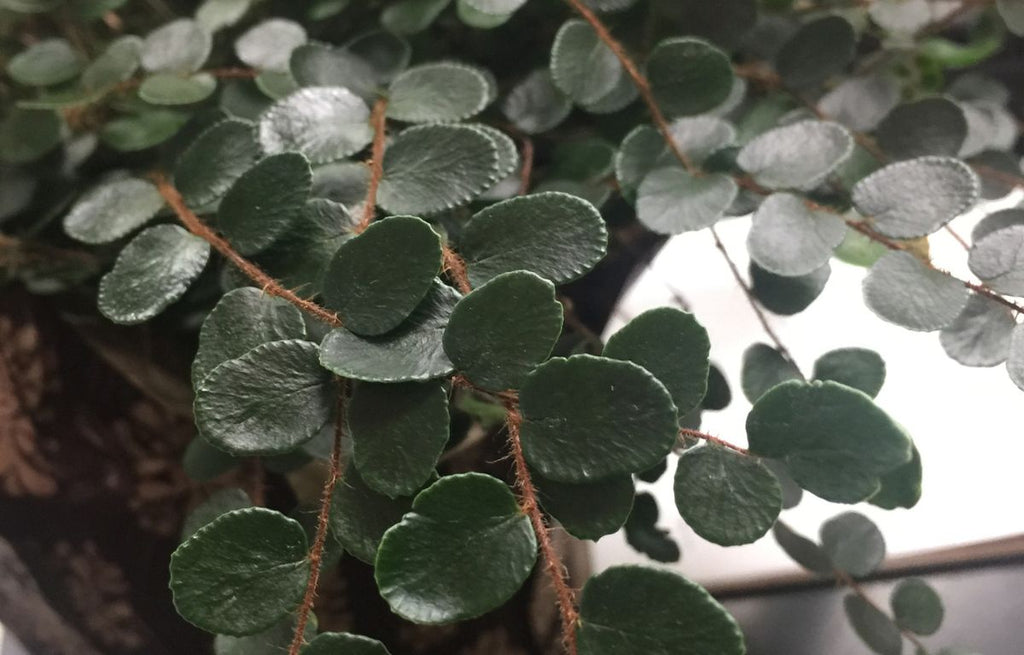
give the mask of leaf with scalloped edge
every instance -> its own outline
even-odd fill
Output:
[[[388,118],[413,123],[440,123],[461,121],[477,114],[485,108],[489,101],[488,80],[480,70],[473,66],[454,62],[438,62],[413,67],[398,75],[389,85]]]
[[[737,164],[752,176],[757,183],[773,189],[793,189],[806,190],[815,187],[849,157],[853,149],[854,142],[848,131],[837,123],[815,120],[805,120],[769,130],[749,141],[737,155]]]
[[[85,243],[96,244],[110,242],[122,237],[144,224],[164,206],[164,200],[154,185],[148,181],[129,177],[111,179],[95,186],[81,196],[64,219],[64,230],[70,236]]]
[[[733,87],[733,72],[731,62],[726,54],[706,41],[691,37],[677,37],[660,41],[651,52],[646,63],[646,73],[655,99],[665,114],[671,117],[700,114],[715,108],[727,99]]]
[[[260,116],[258,130],[259,142],[265,152],[270,155],[288,151],[297,151],[303,154],[313,163],[325,163],[349,156],[365,147],[373,139],[373,131],[369,123],[370,113],[364,101],[347,89],[338,87],[305,87],[276,102]]]

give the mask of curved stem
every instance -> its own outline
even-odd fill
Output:
[[[314,302],[300,297],[284,287],[276,280],[240,254],[222,237],[215,232],[188,208],[180,194],[163,173],[158,172],[151,175],[161,195],[185,227],[193,234],[203,239],[269,295],[280,297],[305,312],[324,322],[338,328],[343,324],[338,317]]]
[[[323,488],[314,541],[309,554],[310,571],[304,598],[297,612],[296,627],[289,651],[289,655],[298,655],[304,643],[304,636],[310,613],[314,607],[321,568],[324,548],[326,542],[333,491],[340,478],[341,472],[341,461],[342,439],[344,430],[347,384],[342,380],[339,385],[335,434],[327,478]]]
[[[383,175],[383,162],[385,146],[386,128],[386,112],[388,101],[385,97],[381,97],[375,102],[371,116],[371,122],[374,132],[371,150],[371,159],[367,162],[370,169],[370,176],[361,220],[356,229],[356,233],[361,232],[367,228],[375,216],[377,191]]]
[[[750,455],[748,450],[709,434],[695,430],[684,428],[679,431],[681,435],[710,442],[734,451],[743,455]]]

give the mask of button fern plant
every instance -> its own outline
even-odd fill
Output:
[[[910,434],[873,399],[885,381],[884,361],[856,344],[824,354],[803,371],[772,327],[773,317],[801,312],[822,292],[833,258],[867,268],[863,300],[882,320],[939,336],[948,356],[970,367],[999,365],[1023,388],[1024,215],[1019,208],[993,213],[963,240],[949,224],[977,204],[1024,185],[1015,148],[1018,126],[999,82],[961,69],[981,64],[1024,28],[1024,3],[1013,0],[476,0],[310,1],[206,0],[200,4],[101,0],[0,0],[3,47],[0,207],[6,282],[52,297],[86,288],[103,318],[138,325],[173,309],[180,329],[199,329],[191,372],[196,437],[184,454],[185,471],[201,482],[254,463],[256,487],[220,489],[192,511],[168,565],[173,605],[184,620],[214,635],[216,653],[385,654],[398,637],[318,630],[315,614],[324,577],[341,556],[371,564],[377,591],[395,615],[415,624],[449,624],[479,617],[511,601],[531,575],[546,577],[560,620],[559,652],[584,655],[744,654],[743,632],[722,606],[695,582],[662,568],[617,566],[585,579],[569,578],[553,529],[590,541],[624,529],[629,543],[658,562],[678,560],[679,548],[657,527],[658,508],[635,481],[655,481],[674,460],[676,509],[698,536],[724,546],[752,543],[770,533],[798,563],[849,588],[845,608],[853,628],[876,653],[954,653],[921,640],[938,629],[943,611],[939,596],[920,579],[901,583],[886,610],[857,583],[881,563],[885,540],[863,514],[845,511],[823,525],[819,542],[793,532],[779,517],[805,491],[836,504],[911,508],[921,495],[922,462]],[[700,430],[701,411],[723,410],[731,395],[723,374],[709,362],[710,338],[695,312],[665,306],[642,313],[604,343],[575,311],[570,292],[611,267],[608,253],[628,252],[636,241],[708,229],[767,336],[745,352],[740,388],[751,404],[744,435],[713,436]],[[286,503],[263,498],[262,468],[304,472],[309,461],[326,463],[312,528],[294,519]],[[508,478],[448,466],[449,457],[485,434],[500,435]],[[927,238],[942,229],[958,236],[974,279],[959,279],[930,264]],[[715,231],[716,223],[752,213],[749,276],[738,270]]]

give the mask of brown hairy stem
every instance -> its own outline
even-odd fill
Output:
[[[443,265],[443,269],[451,278],[460,292],[465,295],[471,292],[472,288],[468,279],[468,275],[466,265],[464,260],[447,245],[442,249]]]
[[[342,323],[338,317],[314,302],[300,297],[286,288],[256,265],[238,253],[228,242],[209,227],[193,212],[188,208],[180,194],[163,173],[158,172],[151,175],[161,195],[185,227],[193,234],[203,239],[262,289],[267,294],[281,298],[314,317],[335,327],[340,327]]]
[[[679,431],[681,435],[710,442],[734,451],[743,455],[750,455],[748,450],[709,434],[695,430],[684,428]]]
[[[521,151],[522,165],[520,176],[520,184],[518,190],[518,195],[524,195],[529,192],[534,162],[534,144],[531,138],[527,136],[521,137],[522,145]]]
[[[361,220],[356,228],[356,232],[363,232],[369,225],[375,216],[377,191],[383,175],[383,161],[385,148],[386,128],[386,112],[388,101],[385,97],[381,97],[375,102],[371,116],[371,123],[374,133],[371,149],[371,156],[367,163],[370,170],[370,176]]]
[[[324,548],[326,542],[333,491],[341,476],[341,454],[345,420],[347,386],[344,380],[339,380],[336,423],[333,445],[326,482],[323,488],[314,541],[309,554],[310,572],[304,597],[302,603],[298,609],[295,632],[289,650],[289,655],[298,655],[304,643],[304,636],[310,613],[314,607],[321,568]]]

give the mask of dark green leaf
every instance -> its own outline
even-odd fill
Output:
[[[211,35],[196,22],[187,18],[180,18],[166,23],[149,33],[144,39],[140,58],[142,66],[147,72],[191,73],[200,69],[209,56],[212,45]]]
[[[624,527],[625,539],[631,547],[655,561],[666,563],[678,562],[681,554],[678,544],[669,535],[668,531],[657,526],[659,515],[657,503],[651,494],[645,492],[636,495],[630,512]]]
[[[578,539],[597,540],[606,535],[615,533],[626,521],[633,505],[634,487],[632,477],[628,474],[608,478],[600,481],[582,484],[569,484],[551,481],[535,475],[533,481],[537,488],[540,501],[545,511],[555,518],[567,532]]]
[[[733,86],[733,73],[729,58],[722,51],[703,40],[690,37],[680,37],[662,40],[650,54],[646,66],[647,75],[652,91],[659,106],[669,117],[699,114],[715,108],[728,98]]]
[[[774,388],[757,401],[747,418],[746,424],[751,453],[784,460],[794,480],[806,490],[832,502],[855,503],[867,499],[878,491],[881,484],[880,477],[909,461],[912,455],[912,445],[906,433],[862,392],[829,381],[807,383],[791,380]]]
[[[579,104],[590,104],[596,102],[611,93],[624,75],[622,67],[616,56],[600,39],[592,27],[582,19],[571,19],[561,26],[552,45],[550,65],[552,80],[557,87]]]
[[[289,20],[278,18],[270,18],[259,23],[250,28],[235,41],[234,46],[236,54],[241,61],[253,68],[275,71],[288,71],[291,52],[297,47],[305,43],[307,39],[306,30],[299,24]]]
[[[667,458],[651,468],[636,474],[636,478],[640,481],[651,483],[657,482],[666,471],[668,463]]]
[[[141,323],[155,316],[181,297],[204,268],[209,256],[210,246],[203,240],[174,225],[162,225],[149,228],[138,234],[121,252],[113,268],[99,282],[98,307],[105,316],[116,323],[129,324]]]
[[[972,230],[970,242],[976,243],[986,236],[1002,229],[1019,225],[1024,225],[1024,209],[1016,208],[1012,208],[991,213],[976,224]],[[1000,194],[1001,197],[1006,194]]]
[[[412,34],[420,32],[429,27],[438,16],[449,4],[451,0],[399,0],[383,10],[380,17],[381,23],[386,29],[397,34]]]
[[[459,241],[460,252],[466,260],[471,285],[479,286],[498,275],[518,270],[528,270],[557,284],[565,284],[586,274],[606,254],[607,232],[600,214],[589,202],[571,195],[555,192],[545,192],[510,199],[490,206],[474,215],[463,231]]]
[[[912,254],[902,251],[895,251],[887,254],[876,262],[863,283],[863,294],[866,305],[883,319],[911,330],[932,331],[948,326],[955,321],[968,302],[969,292],[959,281],[940,271],[927,267]]]
[[[100,132],[100,140],[109,147],[122,152],[132,152],[146,149],[162,143],[177,133],[188,120],[188,114],[170,109],[152,109],[128,116],[111,120],[104,125]]]
[[[783,461],[765,458],[760,461],[768,468],[777,480],[782,492],[782,509],[790,509],[799,505],[803,497],[803,490],[791,477]]]
[[[196,436],[190,442],[182,458],[182,466],[185,473],[189,478],[198,482],[207,482],[237,467],[242,460],[215,448],[200,436]]]
[[[886,154],[895,159],[909,159],[929,155],[954,157],[958,155],[967,134],[967,124],[962,109],[951,100],[941,97],[934,97],[899,105],[878,125],[875,136],[879,146]]]
[[[772,273],[793,277],[808,275],[819,269],[829,261],[835,247],[841,243],[847,231],[844,221],[836,214],[809,208],[802,198],[788,193],[776,193],[764,200],[754,214],[751,228],[748,234],[747,245],[751,258],[762,268]]]
[[[62,122],[56,112],[45,110],[28,110],[14,107],[0,123],[0,161],[14,164],[27,163],[38,159],[58,146],[61,142]]]
[[[257,258],[260,263],[287,288],[300,290],[303,295],[313,295],[322,293],[326,271],[337,249],[355,234],[347,231],[354,223],[344,205],[322,198],[314,198],[307,201],[289,230]]]
[[[428,125],[409,128],[400,133],[386,150],[383,163],[383,175],[378,192],[378,203],[390,213],[413,213],[432,214],[465,203],[497,182],[499,174],[499,152],[493,140],[483,131],[460,125]]]
[[[587,355],[578,355],[568,359],[554,358],[539,367],[527,377],[519,395],[523,415],[522,438],[524,453],[529,463],[545,477],[560,482],[580,482],[597,480],[618,474],[640,472],[656,464],[670,451],[677,437],[677,415],[670,394],[654,376],[636,364]]]
[[[388,117],[396,120],[417,123],[457,122],[478,114],[489,103],[489,86],[487,78],[475,67],[455,62],[440,62],[414,67],[398,75],[392,82],[389,89]]]
[[[783,521],[777,521],[772,529],[773,535],[779,545],[790,558],[810,572],[825,575],[831,575],[833,571],[831,562],[820,546],[793,531]]]
[[[138,92],[139,97],[146,102],[155,105],[185,105],[197,103],[207,98],[215,92],[217,87],[217,79],[208,73],[198,73],[187,76],[180,75],[175,73],[160,73],[147,77],[140,86]]]
[[[491,391],[520,388],[525,377],[549,356],[562,329],[562,308],[555,298],[555,287],[546,280],[526,271],[514,271],[499,275],[461,299],[453,310],[443,341],[445,351],[453,363],[472,383]]]
[[[885,363],[879,354],[874,351],[862,348],[844,348],[831,351],[821,356],[815,363],[812,377],[817,380],[831,380],[859,390],[872,397],[876,397],[885,380],[886,370]]]
[[[980,366],[985,367],[998,365],[1006,360],[1010,347],[1010,341],[1016,322],[1007,308],[992,300],[980,295],[971,295],[967,304],[956,320],[942,330],[940,334],[940,343],[948,356],[966,366]]]
[[[702,538],[722,546],[730,546],[751,543],[763,537],[774,523],[782,508],[782,492],[775,475],[757,460],[716,445],[709,445],[684,451],[679,459],[675,475],[674,490],[676,506],[685,521]]]
[[[412,495],[429,479],[449,437],[449,421],[447,391],[441,382],[382,384],[364,382],[355,388],[349,410],[349,424],[353,445],[353,461],[365,483],[372,489],[391,498]]]
[[[757,343],[747,348],[744,353],[741,374],[741,386],[745,396],[753,404],[772,388],[786,381],[802,378],[799,370],[796,365],[789,361],[777,350],[765,344]]]
[[[835,256],[842,261],[856,266],[869,267],[889,251],[884,244],[880,243],[853,229],[847,231],[844,241],[835,249]]]
[[[316,435],[332,416],[336,393],[331,374],[319,366],[317,358],[318,349],[315,344],[296,339],[263,343],[242,356],[219,365],[206,376],[196,391],[195,416],[200,433],[218,448],[237,455],[278,454],[293,450]]]
[[[205,500],[191,511],[186,517],[182,527],[181,540],[184,541],[191,537],[197,531],[225,513],[240,509],[251,507],[252,503],[247,493],[239,488],[225,488],[214,492]]]
[[[1013,296],[1024,296],[1024,230],[1024,226],[1010,226],[986,235],[972,246],[968,260],[971,271],[995,291]]]
[[[441,266],[441,245],[439,237],[429,224],[414,216],[395,216],[374,223],[356,237],[343,243],[330,263],[325,277],[324,300],[327,307],[336,310],[346,328],[361,336],[378,336],[390,331],[406,320],[428,293]]]
[[[914,507],[920,499],[922,491],[922,464],[920,454],[916,446],[912,446],[912,457],[910,461],[881,476],[881,487],[879,491],[868,499],[870,503],[884,509],[894,509],[899,507],[907,509]]]
[[[695,177],[681,168],[671,167],[656,170],[647,175],[639,187],[636,206],[638,219],[648,228],[661,234],[678,234],[688,231],[698,230],[714,225],[735,200],[738,190],[735,181],[728,175],[716,173]]]
[[[277,512],[261,508],[239,509],[221,516],[198,531],[171,555],[170,584],[176,610],[186,620],[207,631],[236,636],[256,633],[268,628],[298,606],[303,596],[309,569],[306,537],[301,525]]]
[[[55,85],[72,79],[82,70],[83,63],[81,58],[66,40],[58,38],[51,38],[38,41],[11,58],[6,65],[6,71],[13,80],[25,85],[42,87]]]
[[[335,488],[330,513],[330,524],[331,530],[345,550],[363,562],[373,565],[381,538],[390,527],[398,523],[411,508],[413,499],[409,497],[390,498],[371,489],[363,480],[354,466],[350,465]]]
[[[634,190],[648,174],[655,169],[680,165],[661,133],[650,125],[640,125],[632,130],[623,140],[615,159],[615,169],[617,180],[623,189]],[[677,119],[670,124],[670,130],[673,140],[680,150],[693,162],[699,164],[716,152],[734,143],[736,136],[735,128],[730,124],[712,115]]]
[[[754,138],[744,146],[737,156],[737,164],[763,186],[775,189],[810,189],[821,183],[833,171],[851,155],[854,143],[848,131],[837,123],[814,120],[805,120],[773,129]]]
[[[425,380],[445,376],[453,372],[453,366],[443,349],[442,337],[450,315],[459,297],[456,291],[436,279],[425,299],[417,307],[409,318],[390,333],[377,337],[362,338],[343,328],[334,330],[322,341],[321,364],[337,374],[355,379],[376,382],[395,382]]]
[[[888,165],[860,181],[852,190],[852,199],[857,211],[872,220],[872,227],[885,236],[904,239],[927,236],[974,206],[979,196],[979,183],[973,171],[965,164],[955,159],[939,157],[922,157]]]
[[[301,650],[301,655],[389,655],[389,651],[381,642],[364,636],[347,633],[328,632],[320,634]]]
[[[893,591],[890,600],[891,605],[897,626],[921,635],[930,635],[935,633],[941,625],[944,615],[944,607],[941,599],[934,589],[921,579],[915,578],[909,578],[900,582]]]
[[[646,311],[633,319],[609,339],[602,355],[614,359],[631,361],[643,367],[654,375],[671,394],[680,418],[699,406],[707,390],[710,344],[707,332],[692,314],[673,308],[664,307]]]
[[[874,571],[883,561],[885,554],[885,541],[877,526],[865,516],[854,512],[848,512],[839,515],[825,522],[821,527],[820,536],[823,549],[835,568],[856,577],[863,577]]]
[[[860,596],[850,593],[844,599],[844,607],[847,617],[855,631],[869,648],[880,655],[900,655],[902,651],[902,635],[891,619]]]
[[[744,639],[736,621],[702,587],[672,572],[633,566],[617,566],[590,578],[583,590],[580,602],[580,625],[577,632],[580,653],[588,655],[667,655],[680,653],[681,644],[689,652],[705,655],[742,655],[745,651]]]
[[[727,380],[719,367],[712,363],[709,368],[707,387],[707,391],[701,402],[701,408],[708,410],[721,410],[727,407],[731,403],[732,397],[732,393]]]
[[[278,101],[260,116],[258,132],[260,144],[266,153],[273,154],[289,151],[297,151],[303,154],[313,163],[325,163],[349,156],[365,147],[373,139],[373,131],[369,123],[370,112],[363,100],[347,89],[336,87],[309,87],[297,91]]]
[[[764,270],[752,261],[749,268],[753,292],[758,301],[767,309],[773,313],[789,316],[803,311],[821,294],[831,274],[831,266],[827,263],[809,274],[795,277],[779,276]]]
[[[214,641],[214,655],[281,655],[287,652],[297,627],[295,615],[290,615],[267,630],[255,634],[242,637],[234,637],[226,635],[217,635]],[[305,640],[311,639],[317,634],[316,615],[311,613],[307,622],[303,636]]]
[[[528,517],[521,513],[512,492],[497,479],[477,472],[443,477],[417,496],[411,512],[384,534],[376,559],[376,578],[381,594],[396,614],[416,623],[441,624],[473,618],[501,606],[516,592],[530,574],[536,558],[537,541]]]
[[[572,109],[572,101],[552,81],[549,69],[540,69],[532,72],[511,90],[502,105],[503,114],[519,129],[528,134],[538,134],[554,128],[567,118]]]
[[[164,201],[154,185],[149,182],[134,178],[116,178],[93,187],[78,200],[64,220],[64,229],[68,235],[80,241],[93,244],[110,242],[122,237],[144,224],[163,207]]]
[[[299,310],[284,300],[268,295],[251,286],[227,292],[206,318],[200,331],[198,348],[192,367],[192,383],[197,389],[209,373],[221,363],[240,357],[255,347],[268,342],[289,339],[301,339],[307,335],[302,315]]]
[[[218,226],[236,249],[244,255],[251,255],[266,249],[278,238],[287,232],[304,207],[311,185],[311,170],[305,157],[297,153],[284,153],[264,158],[237,179],[221,201],[218,212]]]
[[[226,193],[233,183],[255,164],[260,155],[260,150],[253,136],[253,124],[241,120],[229,119],[217,123],[204,131],[181,156],[175,169],[175,184],[186,203],[195,208],[199,208],[214,202]]]
[[[831,76],[843,70],[854,57],[856,42],[856,38],[853,28],[847,20],[837,15],[831,15],[805,23],[783,46],[776,57],[776,68],[784,81],[789,87],[806,88],[816,86]]]

